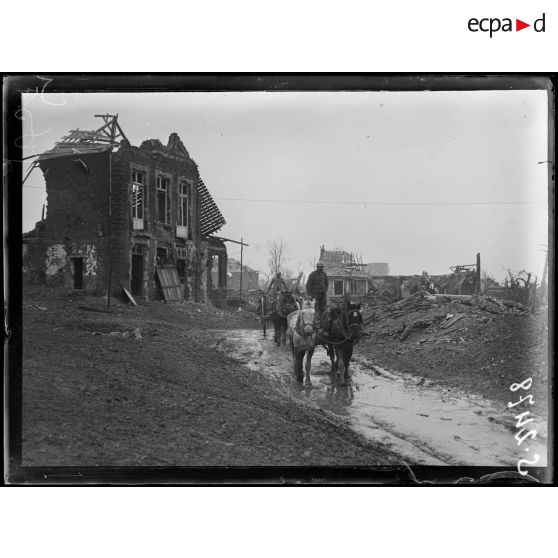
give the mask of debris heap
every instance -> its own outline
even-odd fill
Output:
[[[513,301],[502,301],[488,296],[478,295],[454,295],[438,294],[434,295],[421,291],[385,306],[380,305],[364,308],[364,323],[379,336],[398,336],[400,341],[405,341],[411,334],[420,330],[432,339],[425,338],[419,342],[447,340],[448,335],[486,324],[492,319],[491,315],[511,314],[522,316],[530,314],[529,309],[520,303]]]

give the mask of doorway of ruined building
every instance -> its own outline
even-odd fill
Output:
[[[83,282],[84,260],[82,257],[72,257],[71,260],[72,264],[73,276],[73,289],[83,289]]]
[[[133,296],[144,296],[144,292],[145,260],[146,246],[142,243],[135,243],[132,250],[131,267],[131,276],[130,289]]]
[[[219,254],[217,259],[218,277],[217,287],[219,288],[226,289],[227,285],[227,259],[226,254]]]
[[[143,296],[143,286],[144,264],[144,259],[143,255],[139,254],[132,254],[131,284],[131,291],[132,295],[137,296]]]
[[[180,282],[183,286],[186,282],[186,260],[182,258],[177,258],[176,262],[176,266],[179,279]]]

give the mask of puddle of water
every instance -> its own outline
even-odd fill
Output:
[[[272,375],[286,385],[296,394],[311,403],[350,420],[351,427],[369,440],[382,443],[409,463],[431,465],[515,466],[519,458],[529,458],[538,453],[541,458],[537,466],[547,466],[546,420],[538,418],[526,427],[537,430],[537,438],[526,440],[519,448],[514,437],[516,431],[513,413],[502,404],[452,389],[431,385],[417,385],[420,379],[379,368],[366,360],[351,362],[353,385],[346,387],[331,387],[329,379],[329,360],[323,348],[317,348],[313,358],[312,373],[312,388],[302,386],[294,381],[289,347],[278,348],[258,331],[250,330],[216,332],[217,348],[253,370]]]

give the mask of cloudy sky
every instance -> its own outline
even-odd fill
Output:
[[[501,281],[507,268],[516,272],[525,269],[541,276],[544,260],[541,244],[547,244],[547,198],[549,165],[547,143],[547,95],[545,91],[421,92],[316,92],[43,94],[24,95],[24,156],[45,151],[71,129],[94,129],[101,125],[93,114],[119,113],[119,122],[132,144],[138,145],[145,139],[160,138],[165,144],[171,132],[178,132],[228,223],[219,234],[232,239],[243,238],[250,246],[243,251],[246,265],[267,272],[268,241],[283,239],[287,247],[288,265],[293,271],[309,271],[321,245],[357,253],[366,262],[389,262],[392,274],[449,273],[449,265],[474,263],[477,251],[481,253],[483,269]],[[35,169],[23,187],[23,231],[32,229],[46,200],[43,176]],[[229,243],[229,257],[239,258],[239,246]]]

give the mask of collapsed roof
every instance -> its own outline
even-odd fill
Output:
[[[366,267],[364,263],[359,262],[353,254],[342,250],[327,250],[323,247],[321,247],[319,261],[324,264],[324,270],[328,275],[335,276],[350,276],[354,278],[368,278],[368,273],[363,269]]]
[[[111,150],[120,144],[122,140],[127,140],[126,136],[118,123],[118,115],[106,115],[94,115],[103,119],[104,123],[101,127],[93,131],[80,130],[78,129],[72,130],[58,142],[56,142],[55,147],[39,156],[39,161],[49,159],[70,155],[96,153]]]
[[[92,131],[72,130],[57,143],[54,148],[38,156],[39,161],[71,155],[97,153],[106,151],[118,146],[124,141],[129,145],[128,141],[118,122],[118,115],[94,115],[103,119],[104,123],[99,129]],[[200,201],[200,231],[202,236],[207,237],[221,229],[227,223],[201,178],[199,178],[196,186]],[[141,144],[140,149],[158,153],[172,158],[187,159],[191,164],[195,165],[177,133],[171,133],[166,147],[158,139],[145,141]]]

